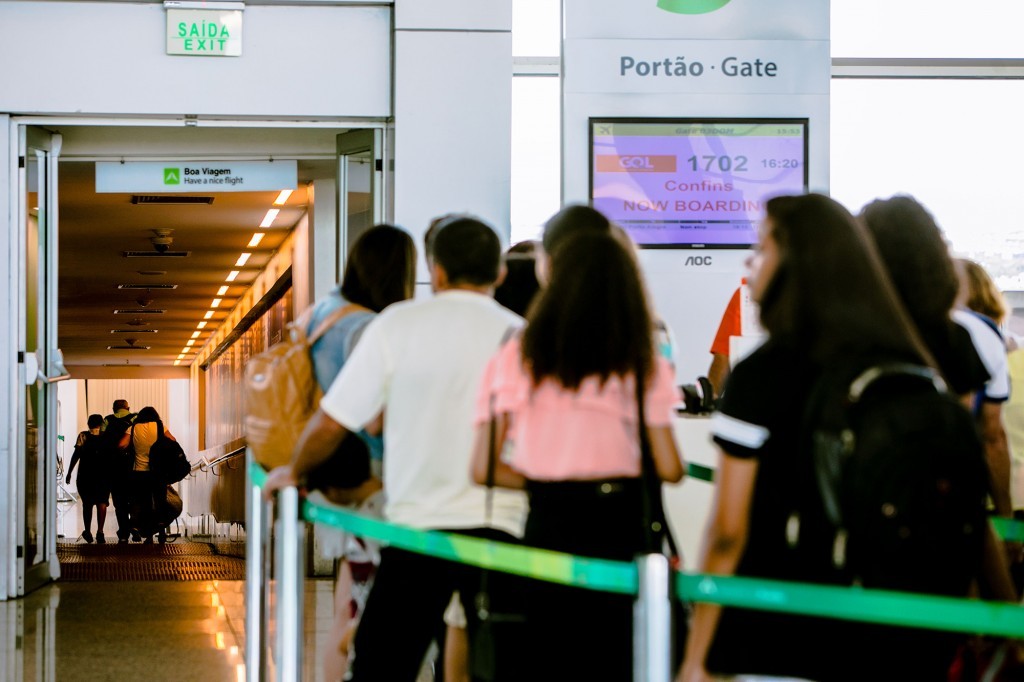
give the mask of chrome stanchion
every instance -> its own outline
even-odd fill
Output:
[[[276,678],[278,682],[298,682],[301,678],[303,626],[303,565],[302,538],[303,525],[299,518],[299,496],[297,488],[289,487],[281,490],[278,495],[275,541],[277,576],[276,611],[277,643]]]
[[[263,599],[263,583],[268,577],[263,570],[263,528],[270,520],[264,516],[265,507],[260,487],[253,484],[247,473],[246,522],[247,537],[246,552],[245,619],[245,650],[246,682],[260,682],[263,665],[263,628],[265,603]]]
[[[639,580],[639,590],[634,609],[634,682],[668,682],[673,678],[672,661],[672,620],[670,579],[671,575],[668,558],[660,554],[640,555],[636,560]]]
[[[262,536],[257,536],[261,549],[262,572],[263,578],[261,590],[263,608],[261,616],[259,641],[261,645],[259,663],[259,682],[267,682],[272,678],[270,668],[270,655],[267,648],[271,643],[270,635],[271,631],[271,610],[270,606],[273,602],[274,587],[273,574],[274,568],[273,535],[274,504],[273,500],[264,500],[262,504],[264,521],[262,529]]]

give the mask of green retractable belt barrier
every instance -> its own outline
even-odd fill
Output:
[[[1012,604],[860,588],[830,586],[741,577],[678,573],[675,578],[676,598],[726,606],[818,616],[880,624],[1024,638],[1024,607]],[[636,564],[583,557],[435,531],[419,530],[365,517],[340,507],[306,500],[300,507],[302,515],[309,522],[319,523],[379,541],[393,547],[531,578],[599,591],[636,595],[638,591],[638,576]],[[1009,539],[1024,538],[1022,523],[1004,519],[993,519],[998,531]],[[255,462],[249,466],[251,484],[263,488],[267,473]],[[706,481],[714,477],[712,469],[690,465],[690,475]]]

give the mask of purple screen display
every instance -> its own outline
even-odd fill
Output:
[[[591,196],[593,206],[626,229],[638,244],[649,246],[704,246],[740,247],[757,243],[756,227],[763,214],[765,201],[775,195],[804,193],[806,186],[806,123],[802,121],[751,122],[677,121],[640,122],[592,121]]]

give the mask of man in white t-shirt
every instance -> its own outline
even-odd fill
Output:
[[[384,464],[385,516],[389,521],[418,528],[450,531],[511,542],[521,535],[527,505],[522,492],[499,489],[494,491],[490,514],[486,513],[485,488],[470,483],[469,473],[474,434],[474,402],[485,365],[508,333],[522,324],[522,319],[498,305],[491,296],[500,271],[501,246],[497,234],[480,220],[455,216],[438,226],[428,249],[435,296],[428,300],[404,302],[388,307],[368,325],[359,344],[324,397],[298,443],[292,465],[275,470],[268,479],[267,491],[297,483],[345,438],[384,413]],[[478,622],[472,600],[480,586],[478,569],[387,547],[381,553],[381,563],[355,638],[353,661],[348,680],[414,680],[431,641],[443,624],[443,615],[455,589],[460,593],[468,618],[470,642]],[[503,575],[491,574],[492,600],[501,600]],[[504,608],[494,602],[494,612]]]
[[[977,420],[984,445],[992,483],[992,497],[996,513],[1001,516],[1012,517],[1013,509],[1010,493],[1011,479],[1011,465],[1008,441],[1002,418],[1002,405],[1010,398],[1009,370],[1006,346],[999,332],[973,312],[963,309],[956,309],[952,314],[954,321],[969,331],[976,350],[991,377],[978,397]]]

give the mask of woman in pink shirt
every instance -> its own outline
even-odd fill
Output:
[[[550,254],[550,282],[531,307],[524,333],[505,344],[487,366],[479,395],[477,415],[478,432],[473,464],[473,479],[482,485],[487,479],[491,426],[494,420],[495,485],[526,489],[531,499],[523,541],[525,545],[615,560],[631,560],[645,548],[636,376],[644,377],[644,406],[646,429],[656,473],[664,481],[679,482],[684,470],[671,430],[672,407],[680,400],[669,363],[655,354],[650,311],[635,256],[610,234],[573,235]],[[533,581],[527,596],[529,656],[541,663],[535,670],[538,679],[630,679],[632,667],[631,599]]]

